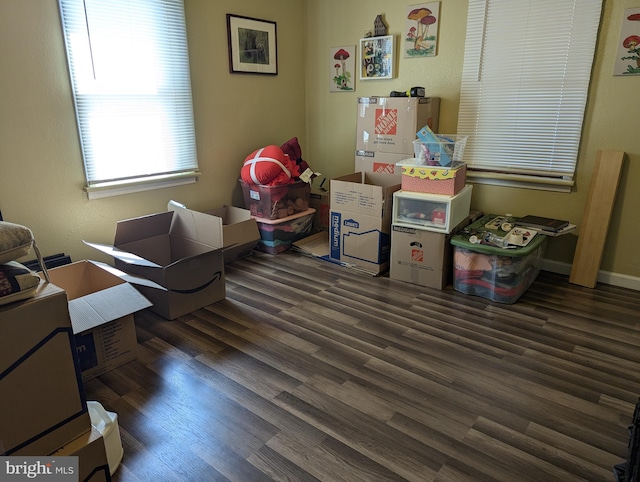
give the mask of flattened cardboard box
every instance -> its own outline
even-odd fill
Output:
[[[84,381],[94,378],[137,358],[138,353],[134,319],[133,313],[151,306],[151,302],[144,297],[132,286],[123,279],[123,273],[105,264],[89,261],[81,261],[48,270],[51,281],[66,290],[69,302],[69,309],[82,375]]]
[[[390,239],[393,193],[400,189],[400,176],[359,172],[331,180],[330,197],[330,257],[349,265],[353,265],[373,274],[380,274],[388,269],[390,254]]]
[[[358,105],[356,150],[406,154],[412,158],[414,154],[413,141],[417,138],[416,133],[427,124],[433,132],[438,132],[440,97],[358,97]]]
[[[169,202],[168,211],[117,222],[114,244],[110,246],[93,243],[85,243],[114,257],[115,265],[118,269],[151,281],[163,289],[136,283],[136,288],[154,304],[150,309],[167,319],[172,320],[225,298],[224,262],[222,246],[213,246],[211,240],[219,239],[219,224],[212,215],[187,209],[177,203]]]
[[[66,294],[62,288],[42,281],[33,297],[26,300],[8,304],[0,307],[0,395],[0,453],[7,455],[48,455],[73,439],[90,430],[91,424],[88,412],[68,307]]]
[[[256,220],[251,215],[249,210],[233,206],[225,205],[219,208],[205,211],[205,213],[214,217],[217,224],[217,230],[221,234],[209,242],[215,246],[222,246],[224,251],[223,255],[225,264],[226,264],[250,255],[260,240],[260,234]]]

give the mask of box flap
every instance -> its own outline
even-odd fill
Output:
[[[392,187],[393,188],[397,187],[398,188],[393,190],[399,189],[401,185],[401,175],[381,173],[367,172],[364,175],[364,183],[381,187],[386,188]]]
[[[151,302],[141,295],[137,290],[127,283],[124,283],[69,301],[69,311],[74,334],[80,333],[148,307],[152,306]]]
[[[169,234],[173,215],[173,212],[165,212],[119,221],[116,226],[116,232],[114,242],[114,246],[119,246],[151,237],[159,236],[165,234]]]
[[[126,273],[108,264],[96,261],[89,261],[92,263],[126,282],[140,286],[145,286],[165,291],[168,289],[148,279],[134,275]]]
[[[230,225],[244,221],[252,219],[250,211],[246,209],[233,206],[228,206],[226,205],[222,208],[225,212],[225,216],[223,216],[223,221],[226,225]]]
[[[170,230],[171,234],[211,246],[213,248],[223,248],[223,218],[187,209],[184,205],[171,200],[166,208],[174,213],[173,219]]]
[[[83,240],[83,243],[105,253],[126,263],[141,266],[157,268],[163,268],[159,265],[134,254],[116,248],[112,246],[95,243],[91,243]]]

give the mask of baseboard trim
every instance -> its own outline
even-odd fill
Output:
[[[634,290],[640,291],[640,278],[632,276],[604,271],[600,270],[598,274],[597,281],[602,283]],[[551,260],[543,259],[541,269],[555,273],[570,276],[572,264],[570,264]]]

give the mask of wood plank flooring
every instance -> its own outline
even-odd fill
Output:
[[[613,481],[613,466],[626,459],[630,419],[640,393],[640,292],[604,285],[591,289],[569,284],[568,277],[544,272],[517,303],[509,306],[454,291],[423,288],[382,277],[374,277],[291,252],[273,256],[259,252],[226,268],[227,299],[171,322],[145,311],[136,314],[139,359],[86,383],[87,397],[118,413],[125,455],[113,479],[118,482],[141,481],[457,481]]]

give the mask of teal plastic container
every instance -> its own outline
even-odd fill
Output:
[[[539,234],[535,235],[526,246],[503,248],[486,244],[474,244],[468,239],[474,235],[480,238],[480,233],[487,231],[492,232],[499,236],[508,234],[500,229],[488,229],[484,226],[498,216],[489,214],[482,217],[470,225],[462,232],[453,236],[450,241],[454,248],[453,258],[454,288],[457,291],[486,298],[497,302],[511,304],[516,302],[531,285],[539,273],[547,237]]]

